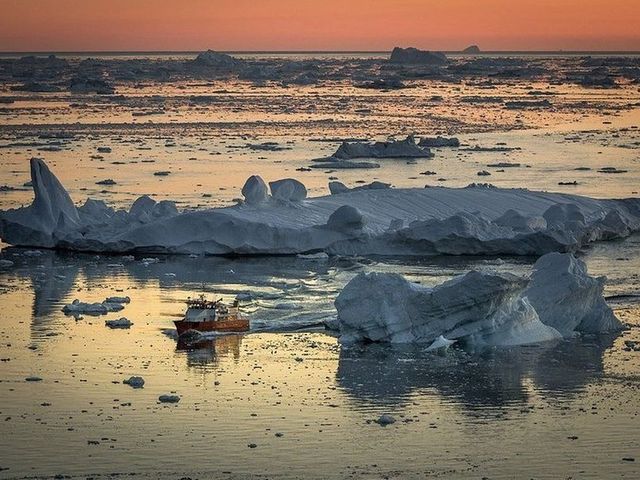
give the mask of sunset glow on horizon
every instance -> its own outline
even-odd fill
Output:
[[[0,51],[185,51],[211,49],[225,51],[357,50],[364,51],[390,50],[395,45],[409,45],[432,50],[459,50],[476,43],[484,50],[640,50],[640,0],[447,0],[324,0],[320,2],[308,0],[192,0],[180,2],[172,0],[0,0]]]

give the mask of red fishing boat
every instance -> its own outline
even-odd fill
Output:
[[[215,301],[207,301],[203,294],[197,299],[187,299],[187,310],[183,319],[174,321],[178,334],[181,335],[190,330],[194,330],[200,332],[244,332],[249,331],[250,327],[249,320],[240,313],[237,300],[231,305],[223,304],[222,299]]]

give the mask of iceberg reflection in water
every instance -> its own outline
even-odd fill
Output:
[[[357,404],[395,407],[399,404],[408,404],[421,395],[437,394],[445,401],[459,406],[463,412],[475,415],[488,408],[488,416],[494,408],[503,407],[526,406],[533,394],[551,398],[573,396],[583,391],[586,385],[600,377],[604,370],[602,354],[614,344],[615,334],[587,338],[549,342],[530,346],[505,349],[492,349],[473,354],[451,351],[444,356],[425,353],[423,348],[373,344],[341,350],[336,376],[339,387]]]

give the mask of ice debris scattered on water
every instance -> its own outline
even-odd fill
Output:
[[[64,306],[62,310],[65,314],[77,314],[100,315],[112,312],[116,312],[125,308],[123,303],[129,303],[128,297],[110,297],[101,302],[90,303],[82,302],[75,298],[72,303]]]
[[[103,202],[90,199],[80,207],[76,207],[66,191],[41,159],[31,159],[31,169],[35,199],[29,207],[0,211],[0,239],[12,245],[108,253],[243,254],[300,254],[322,252],[333,254],[435,255],[439,254],[540,255],[553,251],[572,252],[593,241],[625,237],[640,230],[640,199],[606,200],[563,194],[472,185],[459,189],[443,187],[396,189],[379,181],[352,189],[338,183],[331,184],[332,195],[305,199],[305,187],[293,178],[271,183],[271,188],[258,176],[250,177],[243,189],[245,201],[233,207],[179,211],[171,201],[157,202],[145,195],[137,199],[128,211],[112,209]],[[141,261],[146,264],[158,261],[154,256]]]
[[[338,315],[341,342],[370,341],[396,343],[416,343],[429,345],[428,350],[444,349],[454,342],[474,346],[508,346],[534,343],[573,336],[575,332],[590,333],[601,333],[619,330],[622,326],[603,298],[604,278],[589,277],[585,263],[570,254],[551,253],[541,257],[534,266],[534,271],[529,279],[505,273],[492,273],[473,271],[431,288],[409,282],[399,275],[386,273],[361,273],[349,282],[335,300]]]

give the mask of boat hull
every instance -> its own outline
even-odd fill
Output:
[[[208,321],[194,322],[183,320],[174,321],[178,334],[181,335],[189,330],[195,330],[201,332],[245,332],[250,330],[250,324],[248,319],[237,319],[233,320]]]

